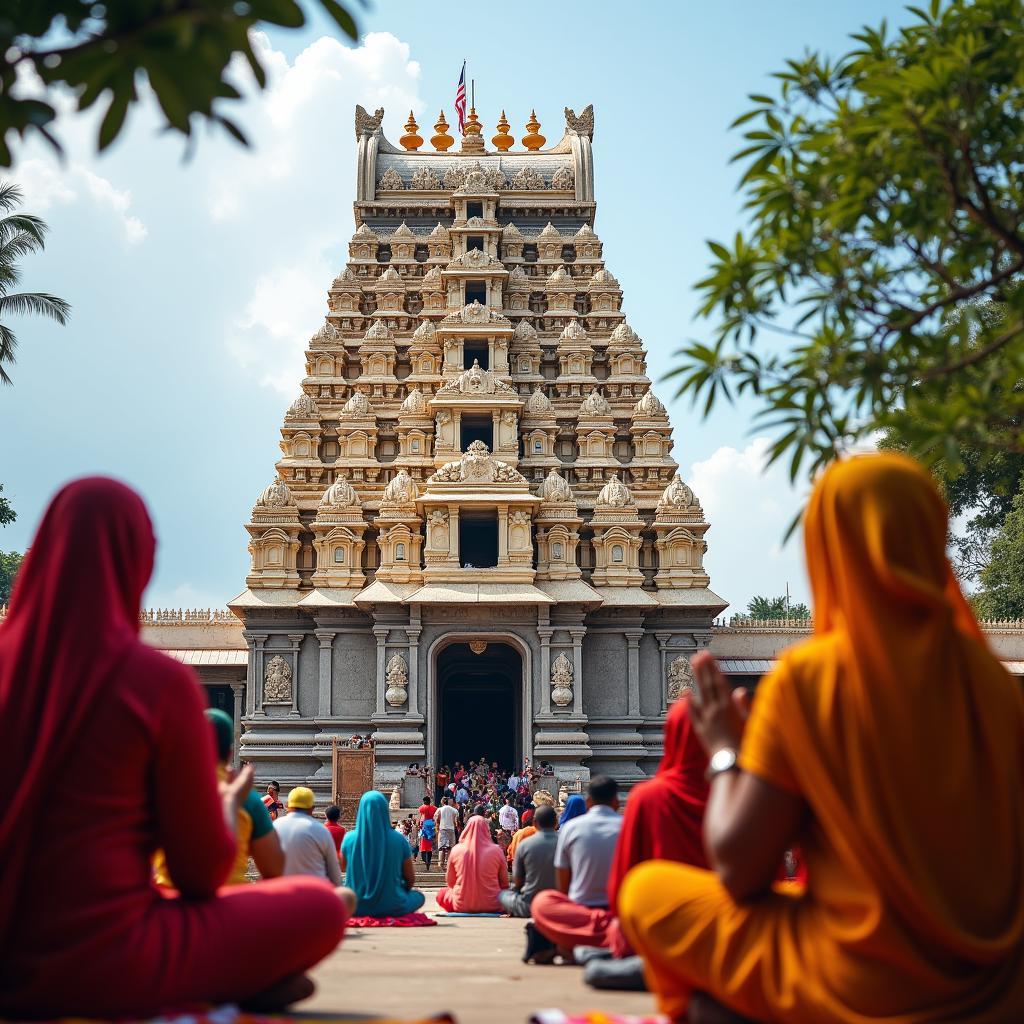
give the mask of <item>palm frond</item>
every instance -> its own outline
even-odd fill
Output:
[[[34,253],[42,247],[35,237],[25,232],[20,232],[8,238],[0,237],[0,266],[12,266],[18,258]]]
[[[15,351],[17,347],[17,338],[13,331],[0,323],[0,383],[7,385],[13,384],[13,380],[6,371],[5,364],[13,364]]]
[[[36,315],[49,317],[62,325],[66,323],[71,311],[71,305],[64,299],[45,293],[23,292],[0,296],[0,317],[12,315]]]
[[[5,240],[18,234],[26,234],[34,240],[38,249],[45,248],[45,236],[48,229],[44,221],[39,217],[28,214],[14,214],[0,219],[0,240]]]
[[[0,209],[7,210],[14,209],[22,203],[24,196],[20,186],[12,182],[0,181]]]

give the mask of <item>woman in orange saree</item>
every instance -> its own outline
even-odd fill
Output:
[[[786,652],[760,686],[747,724],[710,655],[693,660],[700,698],[694,721],[711,757],[713,783],[704,832],[713,871],[660,861],[640,865],[628,874],[618,901],[623,930],[643,957],[650,986],[668,1016],[692,1021],[743,1019],[844,1024],[1024,1021],[1024,697],[989,649],[945,559],[947,512],[928,473],[905,456],[886,454],[853,458],[830,467],[814,488],[805,519],[805,548],[815,607],[815,636]],[[802,848],[809,874],[805,893],[771,886],[782,852],[795,842]]]

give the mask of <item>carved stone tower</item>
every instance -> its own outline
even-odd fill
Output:
[[[428,153],[411,115],[399,149],[382,136],[381,118],[356,107],[357,191],[349,260],[327,291],[327,319],[310,340],[300,393],[284,416],[280,459],[247,524],[253,568],[232,608],[244,619],[251,657],[242,755],[287,784],[307,783],[326,792],[332,736],[374,733],[380,786],[397,779],[411,760],[435,765],[487,755],[491,760],[550,762],[558,780],[609,772],[627,784],[646,777],[659,761],[662,717],[688,677],[688,657],[710,643],[712,618],[724,608],[703,567],[707,526],[698,498],[678,476],[667,410],[650,389],[642,341],[626,321],[619,282],[607,269],[595,227],[592,107],[578,117],[567,107],[564,137],[548,149],[532,115],[519,152],[503,116],[493,151],[486,151],[477,121],[470,144],[455,152],[442,114]]]

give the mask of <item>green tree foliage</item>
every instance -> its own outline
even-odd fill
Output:
[[[23,560],[23,555],[17,552],[8,552],[0,551],[0,605],[5,604],[9,601],[15,578],[18,570]]]
[[[771,598],[763,596],[756,596],[749,601],[747,608],[747,615],[753,619],[771,620],[794,619],[809,619],[811,615],[810,610],[806,604],[802,603],[790,604],[787,611],[787,599],[783,596]]]
[[[239,91],[225,79],[231,59],[239,53],[247,62],[262,89],[267,75],[252,47],[249,32],[261,24],[296,29],[307,22],[302,6],[295,0],[104,0],[5,0],[0,6],[0,122],[6,133],[0,141],[0,166],[11,165],[10,136],[22,136],[35,129],[59,150],[61,146],[51,130],[57,112],[48,97],[40,99],[19,94],[15,84],[19,64],[33,68],[48,90],[64,85],[75,92],[79,112],[91,107],[103,96],[106,106],[97,137],[100,151],[110,145],[121,131],[129,108],[139,101],[139,83],[149,81],[169,128],[189,137],[199,122],[217,123],[246,145],[242,131],[220,111],[219,102],[240,99]],[[352,13],[336,0],[312,0],[352,40],[359,38]]]
[[[981,589],[974,598],[975,609],[980,616],[991,618],[1024,618],[1024,490],[1014,497],[1011,508],[991,544],[991,558],[980,574]]]
[[[23,558],[19,552],[6,552],[0,551],[0,605],[7,603],[9,599],[15,576]],[[5,526],[16,521],[17,515],[9,500],[2,495],[4,485],[0,484],[0,526]]]
[[[773,433],[772,460],[786,456],[794,479],[804,465],[812,472],[877,430],[891,430],[928,463],[943,458],[951,477],[964,468],[962,450],[976,451],[978,472],[1006,453],[1024,454],[1024,286],[1024,176],[1020,171],[1024,134],[1024,0],[933,0],[928,10],[912,8],[913,22],[893,35],[884,25],[853,36],[857,46],[837,61],[811,53],[779,72],[777,94],[751,96],[754,107],[735,121],[746,126],[746,145],[735,157],[747,163],[741,182],[750,224],[728,245],[711,241],[712,270],[700,284],[703,316],[716,321],[712,341],[692,343],[678,353],[679,391],[702,401],[705,415],[719,398],[749,393],[759,405],[756,426]]]
[[[14,363],[17,344],[16,335],[6,322],[9,317],[20,315],[37,315],[49,317],[63,325],[69,317],[71,306],[64,300],[48,293],[29,292],[12,292],[22,278],[18,262],[21,257],[42,250],[45,244],[46,225],[39,217],[14,212],[22,200],[22,192],[16,185],[0,182],[0,211],[5,215],[0,218],[0,381],[9,385],[13,382],[6,368]]]

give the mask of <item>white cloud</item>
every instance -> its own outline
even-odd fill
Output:
[[[355,170],[351,132],[354,104],[385,107],[393,119],[424,107],[418,93],[420,65],[410,59],[410,46],[388,33],[369,33],[358,48],[348,48],[332,37],[319,37],[292,61],[271,47],[265,35],[254,33],[253,44],[268,73],[267,89],[247,99],[244,129],[253,144],[251,151],[238,147],[216,163],[206,188],[208,213],[213,222],[241,232],[258,223],[270,264],[258,277],[238,316],[225,329],[225,342],[231,355],[263,384],[293,396],[302,375],[302,352],[326,313],[326,290],[344,261],[351,226],[332,212],[348,207],[354,194]],[[248,74],[238,68],[234,74],[241,80]]]
[[[712,588],[731,603],[730,613],[742,612],[752,595],[776,596],[784,593],[787,582],[795,600],[807,600],[808,592],[799,530],[784,544],[784,536],[795,514],[802,508],[806,487],[791,486],[783,463],[765,468],[771,442],[765,437],[757,437],[741,450],[726,445],[717,449],[707,459],[695,462],[687,479],[703,506],[709,524],[707,566],[712,577]]]
[[[25,210],[36,214],[43,213],[55,206],[66,206],[81,201],[90,202],[102,211],[112,214],[123,232],[126,243],[134,246],[147,236],[147,228],[140,219],[130,213],[132,199],[130,191],[116,188],[110,180],[95,173],[76,161],[71,161],[62,167],[38,158],[30,158],[18,162],[14,176],[25,194]]]

